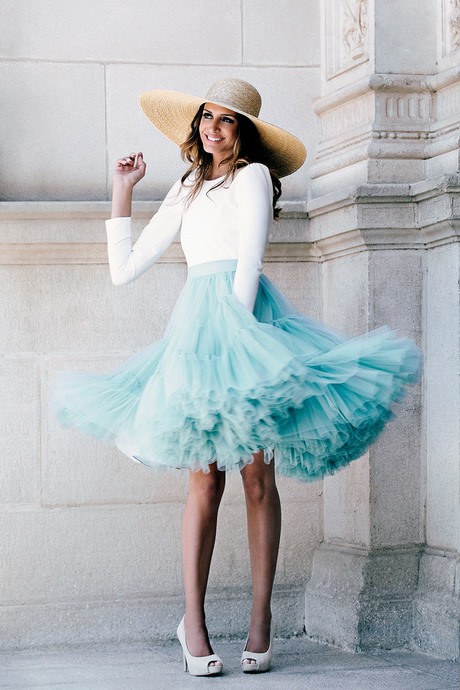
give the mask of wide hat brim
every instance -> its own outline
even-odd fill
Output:
[[[285,130],[262,120],[225,103],[171,90],[151,90],[143,93],[140,100],[142,109],[154,126],[168,138],[179,146],[185,142],[190,134],[190,125],[199,107],[206,102],[211,102],[234,111],[245,116],[253,122],[258,131],[262,145],[265,151],[267,165],[280,177],[290,175],[300,168],[305,161],[307,153],[304,145],[299,139]]]

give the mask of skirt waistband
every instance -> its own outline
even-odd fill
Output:
[[[188,267],[188,277],[194,277],[207,275],[222,272],[235,271],[237,267],[237,259],[229,259],[227,260],[219,260],[201,263]]]

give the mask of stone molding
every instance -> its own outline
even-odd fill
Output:
[[[57,243],[16,243],[0,243],[0,265],[53,265],[76,264],[107,264],[107,243],[71,243],[67,242]],[[297,262],[314,261],[318,258],[311,250],[308,243],[290,242],[274,242],[267,247],[266,262]],[[175,241],[156,263],[162,263],[185,264],[185,259],[179,242]]]
[[[102,221],[110,216],[110,201],[76,202],[3,202],[0,206],[0,265],[107,264],[107,246],[105,241],[101,241],[104,234]],[[304,203],[286,201],[283,205],[279,227],[274,232],[274,236],[267,250],[266,258],[268,262],[293,262],[316,261],[317,257],[313,247],[304,240],[307,217]],[[161,202],[135,202],[133,216],[134,225],[146,223],[157,210]],[[185,259],[179,242],[175,240],[157,263],[185,264]],[[66,222],[71,220],[88,224],[94,229],[93,240],[87,241],[87,234],[66,230]],[[42,221],[50,221],[49,226],[44,229]],[[27,223],[27,240],[22,226]],[[56,240],[56,235],[63,239]]]
[[[160,593],[156,595],[141,594],[136,597],[99,598],[85,601],[60,601],[53,597],[48,601],[16,602],[0,607],[0,626],[3,632],[0,641],[0,650],[23,649],[48,645],[88,644],[101,642],[103,628],[103,640],[131,642],[148,639],[160,640],[171,639],[174,635],[177,622],[183,614],[183,594],[171,595]],[[207,596],[207,623],[222,634],[242,637],[245,633],[245,616],[240,612],[250,610],[251,593],[243,587],[237,589],[229,588],[210,589]],[[274,585],[273,607],[277,622],[277,632],[291,635],[293,631],[300,633],[303,625],[304,588]]]
[[[365,184],[340,190],[310,201],[306,204],[293,202],[287,204],[281,218],[279,234],[273,238],[268,247],[266,257],[267,262],[297,262],[329,260],[345,254],[384,249],[423,249],[460,240],[460,174],[450,174],[428,181],[411,184]],[[0,227],[10,225],[7,238],[5,230],[0,245],[0,265],[107,264],[106,242],[102,240],[99,219],[107,218],[110,202],[6,202],[0,205]],[[70,219],[92,222],[98,229],[93,242],[82,239],[69,241],[69,234],[63,228],[62,241],[55,241],[56,234],[40,233],[39,239],[34,232],[34,223],[45,220],[60,224]],[[160,259],[160,263],[185,263],[179,242],[175,241]],[[134,219],[141,222],[149,218],[160,203],[140,202],[136,205]],[[14,222],[31,220],[31,227],[26,240],[16,235]],[[287,232],[288,223],[294,223],[292,233]]]
[[[391,249],[423,249],[459,241],[460,237],[460,174],[444,175],[434,180],[411,184],[386,184],[378,185],[366,184],[336,192],[311,201],[307,205],[310,221],[309,240],[315,244],[318,256],[323,260],[332,259],[342,255],[368,250]]]
[[[424,160],[458,149],[460,137],[460,87],[459,70],[458,66],[435,76],[425,76],[405,74],[373,74],[361,79],[317,100],[313,108],[321,119],[323,135],[311,173],[313,179],[369,159]]]

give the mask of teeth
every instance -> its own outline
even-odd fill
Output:
[[[215,142],[222,141],[222,138],[212,137],[208,135],[207,136],[207,137],[210,141]]]

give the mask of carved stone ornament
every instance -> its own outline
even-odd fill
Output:
[[[345,51],[353,60],[361,57],[365,51],[365,45],[367,41],[367,33],[368,29],[367,20],[367,0],[343,0],[343,13],[342,40]]]
[[[460,48],[460,0],[450,0],[450,4],[448,22],[449,26],[450,38],[450,51],[456,50]]]
[[[460,49],[460,0],[441,0],[442,4],[442,55],[446,56]]]
[[[324,0],[326,40],[326,57],[327,77],[329,78],[355,67],[368,60],[368,0]]]

